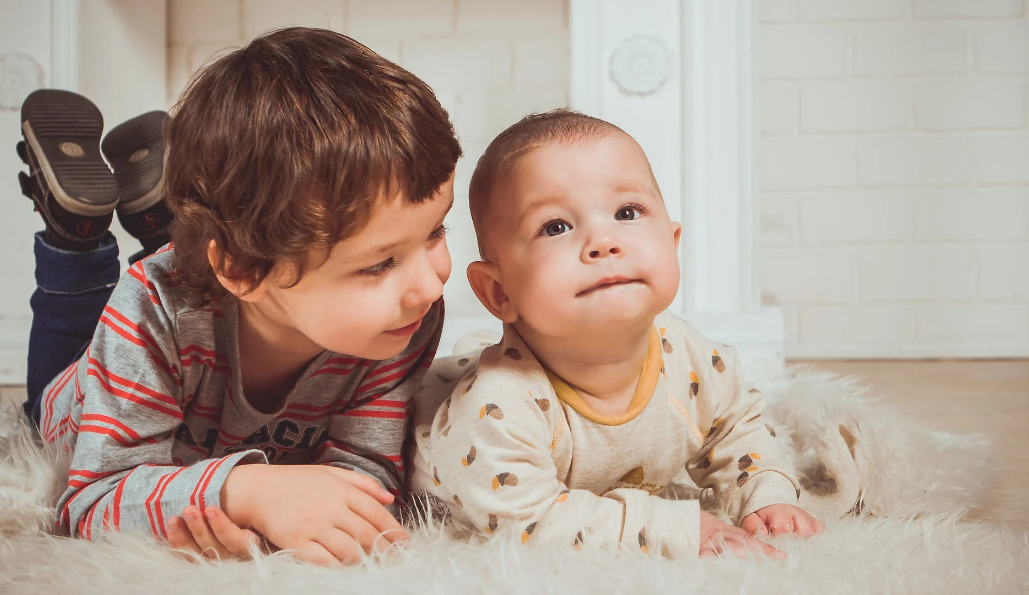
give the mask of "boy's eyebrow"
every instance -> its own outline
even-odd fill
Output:
[[[378,246],[370,249],[362,253],[359,258],[367,258],[391,251],[405,242],[405,240],[398,240],[400,241],[393,242],[389,244]],[[454,206],[454,199],[451,199],[449,205],[444,213],[443,217],[440,220],[440,224]]]

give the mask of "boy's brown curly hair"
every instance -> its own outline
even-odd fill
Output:
[[[322,29],[288,28],[266,34],[204,68],[188,87],[177,104],[167,128],[166,199],[175,217],[172,232],[177,276],[190,290],[190,301],[200,306],[225,293],[215,273],[257,286],[278,263],[291,265],[293,285],[303,276],[312,248],[326,248],[361,231],[377,203],[399,195],[413,204],[429,199],[452,174],[462,152],[448,115],[425,82],[345,35]],[[208,244],[214,239],[223,256],[213,269],[208,259]]]

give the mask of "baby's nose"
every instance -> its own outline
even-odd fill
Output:
[[[591,250],[589,253],[589,257],[594,259],[609,255],[615,255],[620,253],[620,247],[612,245],[605,250]]]

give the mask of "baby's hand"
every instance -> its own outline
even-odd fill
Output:
[[[760,509],[746,516],[741,524],[741,528],[749,534],[754,535],[758,533],[775,536],[786,533],[792,533],[800,537],[806,538],[824,531],[824,523],[813,517],[803,509],[789,504],[775,504]]]
[[[756,539],[741,529],[726,523],[706,512],[700,512],[700,557],[711,557],[721,553],[728,549],[737,553],[760,552],[770,557],[781,558],[786,554]]]
[[[248,560],[251,556],[251,544],[259,544],[260,540],[254,532],[237,526],[217,507],[209,506],[202,514],[196,506],[187,506],[182,512],[182,517],[173,517],[167,524],[168,542],[172,548],[214,559],[242,558]]]

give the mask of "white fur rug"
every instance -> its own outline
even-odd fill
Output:
[[[0,410],[0,593],[284,593],[648,593],[652,592],[865,593],[1029,593],[1029,533],[990,523],[961,521],[962,510],[980,505],[991,472],[982,465],[989,445],[982,436],[958,436],[935,431],[895,412],[850,379],[798,369],[756,378],[769,402],[768,418],[792,442],[810,494],[806,504],[826,516],[825,534],[805,541],[783,537],[772,541],[789,555],[786,560],[735,558],[666,560],[631,552],[548,549],[498,541],[485,544],[443,536],[438,529],[424,529],[414,535],[410,547],[348,569],[325,569],[296,563],[287,555],[263,556],[252,562],[192,563],[147,540],[119,534],[96,544],[50,536],[53,500],[66,479],[67,464],[38,447],[15,410]],[[839,515],[852,495],[859,495],[863,516]]]

